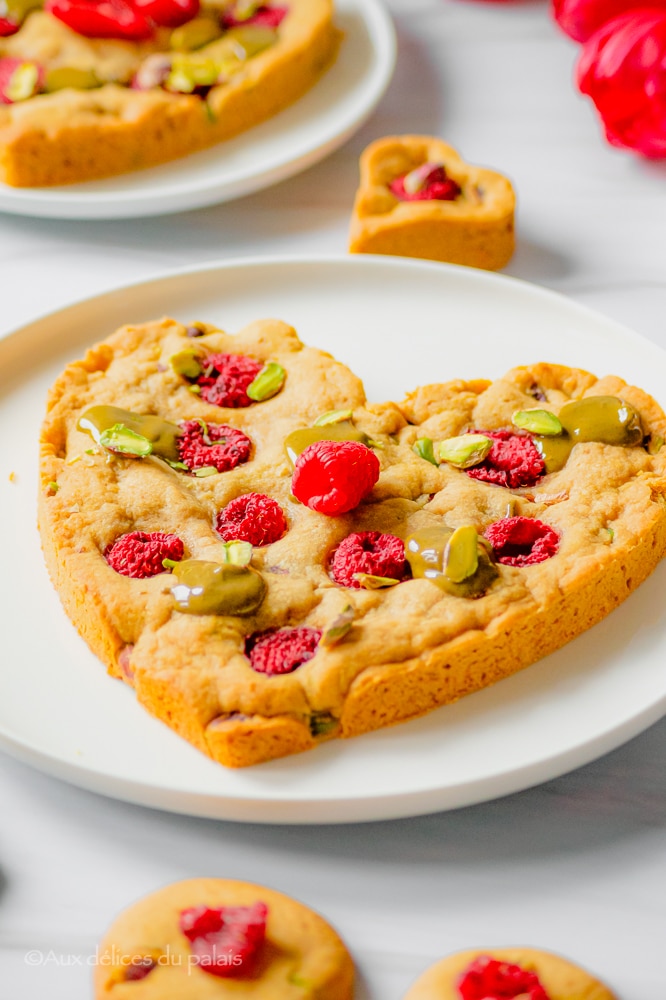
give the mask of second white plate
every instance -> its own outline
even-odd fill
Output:
[[[0,183],[0,211],[21,215],[65,219],[115,219],[168,214],[231,200],[277,183],[313,165],[344,143],[366,120],[382,96],[393,74],[396,46],[393,24],[380,0],[336,0],[336,23],[345,35],[337,59],[311,91],[280,114],[236,138],[168,164],[97,181],[51,188],[14,188]]]
[[[545,360],[621,375],[665,401],[666,353],[630,331],[559,296],[521,282],[483,272],[389,258],[349,257],[323,260],[259,260],[212,265],[122,289],[67,308],[0,340],[0,518],[5,526],[0,577],[0,743],[13,754],[47,772],[105,794],[174,811],[219,818],[278,823],[346,822],[403,816],[456,807],[502,795],[554,777],[619,745],[660,717],[666,707],[666,626],[662,615],[666,562],[635,594],[603,622],[555,654],[506,681],[416,721],[353,740],[331,742],[311,752],[241,771],[229,771],[205,758],[138,707],[131,690],[108,677],[68,622],[46,575],[35,525],[37,442],[47,388],[66,363],[121,324],[171,314],[184,321],[203,318],[233,332],[256,318],[275,316],[294,324],[304,341],[330,351],[364,378],[370,400],[398,398],[421,383],[452,378],[496,377],[513,365]]]

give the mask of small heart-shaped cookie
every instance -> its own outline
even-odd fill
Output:
[[[500,173],[465,163],[452,147],[438,139],[426,136],[406,135],[378,139],[365,149],[360,160],[361,181],[355,200],[350,232],[350,252],[392,255],[423,258],[493,270],[504,267],[513,255],[515,195],[510,181]]]

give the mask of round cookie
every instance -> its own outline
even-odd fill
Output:
[[[510,948],[466,950],[446,957],[426,970],[405,995],[404,1000],[462,1000],[463,995],[457,986],[460,977],[476,959],[486,957],[520,967],[536,974],[546,996],[545,1000],[618,1000],[607,987],[585,970],[561,957],[552,953],[527,947]],[[521,1000],[532,1000],[532,992],[518,994]],[[508,1000],[510,993],[502,993],[502,1000]],[[483,1000],[495,1000],[491,994]],[[544,994],[539,990],[539,1000]]]
[[[133,904],[118,916],[99,945],[94,975],[94,1000],[102,1000],[112,994],[114,1000],[224,1000],[231,997],[258,1000],[352,1000],[354,967],[343,941],[322,917],[292,898],[265,887],[239,881],[213,878],[198,878],[170,884]],[[198,948],[191,929],[210,930],[210,911],[220,912],[231,926],[250,922],[265,909],[265,937],[251,954],[238,958],[239,949],[229,944],[229,939],[208,934],[208,947]],[[216,961],[226,954],[229,970],[207,971],[206,954],[211,954],[211,942],[216,943]],[[195,908],[209,911],[201,916]],[[250,937],[258,935],[251,928]]]

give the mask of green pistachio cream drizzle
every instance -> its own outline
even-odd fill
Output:
[[[77,425],[78,429],[89,433],[95,442],[109,451],[139,457],[144,457],[151,454],[158,456],[168,462],[178,462],[179,457],[177,440],[183,433],[178,426],[153,415],[141,415],[115,406],[97,405],[85,411],[79,419]]]
[[[514,425],[532,433],[534,443],[545,462],[548,474],[564,467],[575,444],[579,442],[594,442],[628,447],[640,445],[645,437],[639,416],[632,406],[617,397],[609,396],[591,396],[583,399],[569,401],[563,405],[557,417],[549,411],[538,409],[519,411],[513,414],[512,421]]]
[[[367,445],[369,440],[367,435],[359,430],[347,419],[339,422],[299,429],[290,433],[284,440],[284,447],[290,463],[294,465],[299,455],[310,445],[320,440],[333,441],[356,441]]]
[[[407,538],[405,544],[405,554],[411,568],[413,577],[427,579],[448,593],[458,597],[474,598],[482,596],[489,588],[498,575],[498,571],[492,559],[492,548],[486,540],[479,536],[473,526],[467,525],[454,529],[443,525],[419,530]]]
[[[266,594],[266,584],[260,573],[247,565],[239,565],[229,562],[222,564],[209,561],[189,559],[175,564],[172,568],[173,575],[178,582],[171,589],[177,610],[188,614],[201,615],[250,615],[259,608]]]

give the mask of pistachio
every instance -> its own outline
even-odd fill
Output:
[[[194,470],[194,475],[199,478],[206,478],[213,475],[217,474],[218,470],[215,466],[206,466]]]
[[[664,438],[658,435],[654,434],[650,436],[647,448],[649,454],[654,455],[659,453],[664,444]]]
[[[233,540],[222,544],[224,555],[224,563],[240,566],[245,566],[249,564],[252,558],[253,548],[249,542],[238,540]]]
[[[329,735],[333,733],[340,723],[334,716],[326,712],[320,712],[311,714],[309,722],[311,734],[316,737]],[[289,976],[289,982],[299,987],[311,989],[313,985],[294,973]]]
[[[512,416],[512,423],[517,427],[531,433],[546,436],[555,436],[563,433],[563,427],[558,417],[554,414],[547,410],[536,408],[515,411]]]
[[[313,426],[317,427],[324,426],[328,426],[342,422],[349,421],[352,419],[353,413],[352,409],[341,410],[334,410],[323,413],[315,420]]]
[[[445,576],[454,583],[459,583],[475,574],[478,568],[478,535],[476,529],[470,525],[464,525],[454,530],[447,543],[444,551],[443,568]]]
[[[177,93],[192,93],[199,87],[210,87],[216,83],[221,72],[221,64],[216,60],[204,57],[198,54],[177,54],[173,56],[171,69],[164,83],[167,90]]]
[[[47,485],[48,490],[50,495],[54,495],[60,488],[59,484],[55,481],[50,481]]]
[[[425,437],[417,439],[413,446],[413,451],[423,459],[436,466],[439,465],[435,456],[433,442],[431,438]]]
[[[222,29],[218,21],[211,17],[197,17],[174,29],[170,38],[170,49],[177,51],[190,51],[198,49],[221,37]]]
[[[233,42],[236,53],[243,59],[250,59],[275,44],[278,38],[278,32],[273,28],[257,25],[237,26],[226,33],[226,38]]]
[[[168,558],[162,558],[162,565],[164,569],[168,570],[172,569],[179,564],[179,561]]]
[[[181,612],[198,615],[218,614],[227,615],[248,615],[257,610],[265,597],[266,585],[261,575],[251,567],[189,559],[176,564],[173,568],[173,574],[178,582],[171,590],[177,609]]]
[[[450,438],[440,442],[438,450],[440,459],[455,467],[463,469],[472,467],[482,462],[486,457],[491,449],[493,443],[491,439],[483,435],[471,433],[467,433],[456,437]]]
[[[281,389],[285,381],[286,373],[283,367],[275,362],[268,362],[261,370],[247,388],[246,393],[249,398],[255,401],[264,401],[276,395]]]
[[[119,426],[125,427],[139,437],[148,441],[152,447],[152,453],[166,461],[175,462],[179,461],[178,440],[183,433],[178,426],[153,415],[141,415],[117,407],[105,405],[97,405],[86,410],[78,420],[77,428],[90,434],[98,445],[103,445],[102,434]]]
[[[138,457],[144,457],[152,453],[153,447],[150,441],[144,436],[133,431],[121,423],[117,423],[103,431],[99,437],[99,444],[109,451],[125,455],[132,455]]]
[[[352,605],[346,605],[342,611],[324,631],[319,645],[326,647],[330,647],[338,644],[350,631],[355,617],[355,612]]]
[[[203,372],[203,367],[199,353],[192,349],[184,349],[170,356],[169,360],[169,364],[171,368],[177,375],[192,379],[198,378]]]
[[[16,66],[4,87],[4,93],[10,103],[16,103],[34,96],[39,86],[39,68],[35,63],[26,61]]]
[[[446,573],[447,550],[454,532],[446,525],[421,529],[407,538],[405,545],[405,554],[415,579],[424,578],[453,596],[474,599],[483,596],[499,575],[494,564],[492,548],[487,540],[477,535],[477,554],[478,566],[473,574],[455,583]]]
[[[407,173],[403,179],[404,188],[407,194],[414,195],[421,191],[425,188],[433,173],[441,169],[444,164],[433,162],[427,162]]]
[[[255,15],[263,3],[263,0],[236,0],[233,10],[233,15],[235,19],[240,21],[249,19]]]
[[[44,89],[48,92],[53,92],[67,88],[73,88],[79,90],[93,89],[102,85],[100,80],[93,69],[63,66],[47,70],[44,81]]]
[[[353,579],[357,581],[362,588],[372,590],[395,586],[401,581],[399,579],[377,576],[360,572],[353,574]]]
[[[196,395],[201,395],[201,387],[196,384],[192,384],[187,387],[189,392]]]

